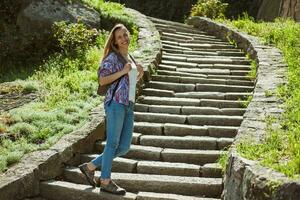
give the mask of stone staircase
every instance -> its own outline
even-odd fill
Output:
[[[250,96],[255,84],[246,77],[250,69],[250,65],[243,52],[226,42],[191,27],[187,25],[150,18],[155,24],[160,33],[163,46],[162,62],[158,66],[157,74],[153,75],[151,81],[147,83],[135,106],[135,113],[134,132],[130,151],[123,157],[116,158],[113,163],[112,178],[116,183],[128,190],[125,196],[117,196],[103,192],[99,193],[99,188],[93,188],[89,186],[77,167],[65,167],[62,180],[54,180],[42,182],[40,186],[42,197],[55,200],[103,199],[172,200],[219,200],[223,189],[221,169],[217,161],[220,156],[232,142],[243,119],[243,115],[246,109],[242,106],[246,96]],[[81,162],[88,162],[104,150],[105,142],[98,141],[95,145],[95,152],[81,156]],[[96,175],[100,176],[100,171],[96,171]]]

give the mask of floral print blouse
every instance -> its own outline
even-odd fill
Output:
[[[102,61],[98,70],[98,78],[104,77],[112,74],[122,70],[124,67],[123,63],[120,60],[118,56],[115,52],[112,52]],[[115,92],[113,99],[114,100],[120,104],[129,105],[129,79],[128,75],[126,75],[121,78],[118,87]],[[111,101],[114,88],[115,88],[118,81],[116,79],[111,85],[106,94],[104,102],[105,105]]]

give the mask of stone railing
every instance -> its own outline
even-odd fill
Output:
[[[100,139],[100,140],[105,138],[105,123],[103,105],[101,104],[90,113],[89,121],[82,127],[80,129],[62,137],[58,142],[47,150],[33,152],[25,155],[18,164],[11,167],[4,173],[0,175],[0,200],[10,200],[23,199],[27,197],[39,196],[39,185],[40,181],[52,179],[61,176],[65,165],[77,165],[79,162],[79,155],[82,153],[87,153],[93,150],[95,141]],[[144,78],[138,84],[138,88],[142,88],[143,82],[149,80],[150,74],[148,68],[153,68],[160,62],[161,56],[161,44],[159,38],[159,34],[150,20],[140,13],[131,9],[127,9],[127,12],[133,16],[139,29],[138,50],[133,53],[137,61],[143,65],[145,72]]]
[[[253,161],[243,158],[237,151],[236,147],[239,142],[250,138],[259,142],[266,134],[266,130],[267,124],[266,120],[269,116],[278,118],[283,112],[282,107],[282,102],[274,96],[266,95],[274,93],[278,86],[287,82],[286,77],[287,67],[283,60],[282,53],[276,48],[268,46],[264,46],[254,37],[239,32],[219,23],[214,22],[209,19],[200,17],[194,17],[189,19],[187,23],[209,33],[225,40],[234,40],[238,47],[242,49],[249,54],[251,58],[256,60],[258,65],[254,91],[252,100],[248,106],[242,123],[238,131],[237,137],[230,151],[230,155],[226,169],[224,183],[223,199],[230,200],[239,200],[243,199],[252,200],[268,200],[266,199],[295,200],[300,198],[300,181],[294,181],[289,179],[284,175],[273,170],[262,166],[257,161]]]

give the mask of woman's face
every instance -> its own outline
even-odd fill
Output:
[[[118,49],[122,49],[124,48],[128,49],[128,48],[130,41],[129,35],[127,29],[123,28],[119,28],[121,29],[117,29],[114,34],[115,40],[114,45],[115,43],[115,45]]]

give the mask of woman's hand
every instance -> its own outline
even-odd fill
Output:
[[[137,65],[137,69],[139,73],[137,77],[137,81],[138,80],[143,77],[144,71],[142,65],[138,64]]]
[[[123,71],[123,74],[127,74],[132,68],[130,63],[126,63],[122,71]]]

